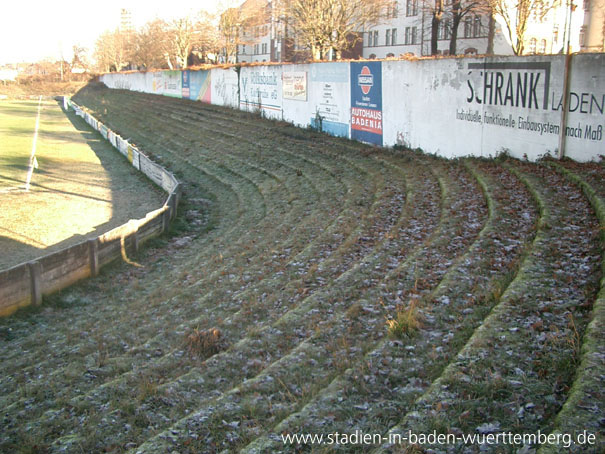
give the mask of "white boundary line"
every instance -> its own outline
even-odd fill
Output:
[[[25,191],[29,191],[30,184],[33,173],[34,166],[38,166],[35,157],[36,148],[39,126],[40,115],[41,109],[41,104],[42,96],[40,95],[39,99],[35,129],[33,140],[32,148],[29,160],[29,167],[26,181],[25,186]]]

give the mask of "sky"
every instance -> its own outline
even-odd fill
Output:
[[[173,0],[160,2],[147,0],[104,0],[100,2],[94,2],[78,0],[57,0],[53,1],[25,0],[7,0],[2,6],[2,23],[0,27],[0,64],[23,62],[33,62],[48,58],[58,61],[63,53],[64,60],[71,60],[74,44],[92,51],[96,40],[104,31],[114,29],[119,25],[121,8],[125,8],[131,11],[133,25],[137,28],[156,17],[167,19],[184,16],[202,10],[213,11],[239,3],[235,0]]]

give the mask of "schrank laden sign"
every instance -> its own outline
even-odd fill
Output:
[[[383,123],[382,100],[382,69],[381,62],[350,63],[351,79],[351,138],[365,142],[382,146],[383,142]]]

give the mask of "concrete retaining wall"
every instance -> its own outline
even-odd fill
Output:
[[[249,66],[193,71],[161,71],[145,73],[111,73],[102,75],[101,80],[109,87],[180,97],[262,113],[269,118],[283,119],[303,127],[312,126],[332,134],[384,146],[401,145],[448,157],[475,156],[490,157],[505,151],[518,158],[535,160],[546,154],[558,155],[560,139],[564,138],[565,156],[580,161],[599,160],[605,149],[605,54],[576,54],[571,59],[568,88],[564,87],[565,55],[540,56],[371,61]],[[561,115],[567,98],[566,119]]]
[[[167,229],[171,220],[175,217],[181,193],[180,184],[172,174],[152,161],[139,150],[67,98],[64,98],[64,109],[71,108],[89,124],[103,135],[134,166],[167,192],[168,196],[163,206],[149,213],[142,219],[132,220],[97,237],[42,257],[34,261],[22,264],[0,272],[0,316],[9,315],[21,307],[33,304],[41,304],[44,296],[63,289],[84,278],[97,275],[102,267],[119,258],[126,258],[137,251],[141,244],[147,240],[159,235]]]

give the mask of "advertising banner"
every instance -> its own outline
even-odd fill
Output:
[[[283,85],[282,89],[283,95],[283,99],[288,99],[300,101],[307,101],[307,73],[303,71],[304,72],[283,72]]]
[[[211,86],[211,71],[187,71],[189,74],[189,93],[188,98],[195,101],[201,101],[207,103],[211,103],[212,99],[211,94],[212,93]],[[183,91],[183,97],[185,97],[184,89]]]
[[[140,154],[138,150],[134,149],[132,149],[132,162],[131,160],[133,167],[134,167],[138,170],[140,170],[140,163],[139,165]]]
[[[253,112],[257,111],[268,117],[275,118],[281,118],[282,114],[282,68],[278,66],[260,67],[242,67],[240,75],[240,109]]]
[[[382,69],[381,62],[365,62],[361,63],[353,62],[350,65],[351,105],[351,138],[357,140],[382,146],[383,142],[382,88]]]
[[[123,139],[120,137],[118,137],[117,144],[118,145],[117,147],[120,153],[126,156],[128,152],[128,142]]]
[[[335,136],[344,137],[349,137],[350,94],[349,81],[350,74],[349,63],[317,63],[310,65],[311,100],[314,108],[310,123],[314,127]]]
[[[239,104],[239,84],[238,75],[236,71],[232,69],[227,69],[215,68],[210,71],[209,79],[211,82],[211,100],[213,104],[217,105],[234,107],[237,108]]]
[[[152,89],[154,93],[172,97],[176,97],[178,98],[182,97],[182,90],[181,86],[182,82],[182,78],[181,71],[160,71],[152,73]]]
[[[104,138],[107,139],[108,137],[108,128],[104,125],[101,124],[99,127],[99,131]]]
[[[189,99],[190,95],[190,71],[186,70],[182,71],[182,98],[187,99]]]

